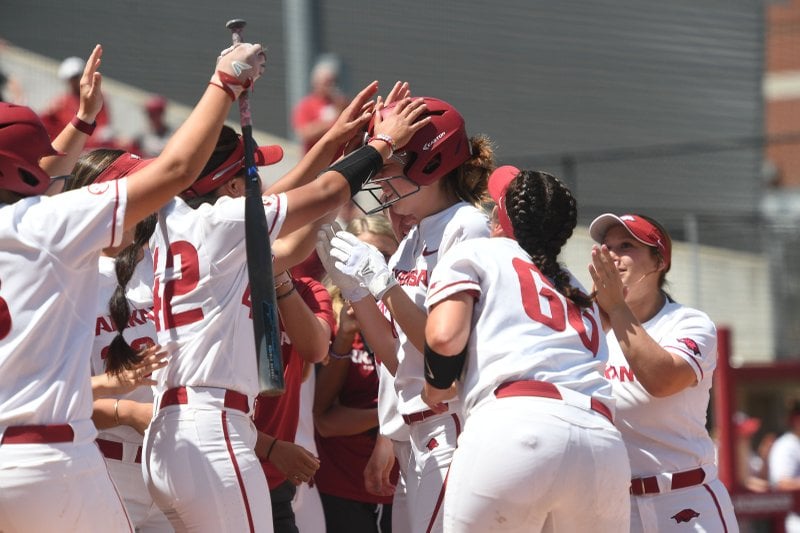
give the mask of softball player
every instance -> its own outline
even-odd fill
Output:
[[[176,528],[203,531],[272,531],[272,523],[266,479],[253,449],[258,435],[249,416],[258,390],[255,350],[253,344],[245,245],[243,150],[241,140],[235,139],[231,146],[223,143],[195,182],[184,194],[195,208],[179,197],[159,211],[157,228],[151,243],[155,265],[154,310],[159,343],[170,352],[169,364],[159,378],[155,417],[145,437],[146,478],[152,496]],[[373,82],[354,99],[333,127],[293,171],[275,185],[307,183],[284,193],[266,195],[263,202],[271,240],[311,223],[346,202],[383,163],[391,151],[385,142],[374,140],[338,162],[317,177],[320,167],[330,161],[333,153],[365,125],[370,115],[365,110],[378,84]],[[405,141],[428,121],[418,119],[425,110],[424,102],[407,100],[377,125],[378,134]],[[281,151],[261,148],[258,153],[263,163],[275,162]],[[283,257],[276,257],[276,272],[286,268]]]
[[[138,367],[130,384],[117,376],[128,360],[140,353],[148,354],[157,350],[155,329],[152,319],[152,300],[153,268],[149,253],[145,254],[143,249],[154,229],[155,217],[151,215],[137,225],[132,235],[125,235],[122,249],[104,249],[99,259],[99,277],[96,327],[91,356],[92,388],[95,397],[103,394],[104,385],[115,380],[127,385],[128,392],[113,394],[114,400],[97,400],[94,404],[93,420],[100,431],[96,442],[105,459],[109,473],[119,491],[134,527],[141,532],[172,532],[170,524],[154,503],[145,485],[141,466],[142,434],[151,419],[153,395],[150,387],[136,385],[144,381],[143,369]],[[87,154],[80,159],[64,186],[67,191],[91,184],[118,179],[149,163],[119,150],[100,149]]]
[[[716,359],[716,329],[706,314],[673,301],[662,288],[671,263],[671,238],[660,224],[645,216],[603,214],[590,224],[590,235],[602,246],[594,246],[589,267],[597,292],[597,301],[605,315],[610,355],[605,376],[611,380],[617,404],[617,424],[625,440],[633,477],[631,481],[631,531],[662,532],[692,530],[714,532],[734,532],[738,530],[730,497],[717,476],[714,445],[706,429],[706,416]]]
[[[216,134],[228,114],[232,100],[217,87],[209,87],[188,119],[177,132],[158,159],[127,178],[108,183],[98,184],[50,197],[40,196],[49,186],[49,176],[37,165],[40,157],[55,154],[42,123],[29,108],[0,103],[0,279],[0,430],[0,531],[130,531],[131,525],[94,440],[97,433],[92,421],[92,395],[88,378],[97,296],[97,262],[101,248],[120,245],[123,233],[189,185],[211,152]],[[262,70],[263,54],[259,45],[241,44],[222,52],[212,81],[235,87],[254,82]],[[235,73],[232,63],[250,66]]]
[[[430,273],[439,259],[454,244],[463,240],[489,235],[487,216],[475,205],[482,200],[494,158],[488,140],[482,137],[468,139],[463,118],[452,106],[440,100],[425,98],[433,121],[406,144],[398,144],[398,150],[366,191],[381,190],[380,208],[392,207],[392,216],[400,227],[411,227],[387,265],[381,254],[347,232],[326,232],[317,250],[331,277],[352,304],[365,337],[379,359],[395,374],[395,386],[398,396],[398,410],[409,430],[412,453],[407,482],[409,512],[412,532],[437,531],[441,529],[440,507],[444,480],[461,427],[459,402],[450,404],[447,412],[433,413],[420,398],[424,382],[422,350],[425,318],[424,301]],[[342,286],[354,282],[370,291],[353,292]],[[382,304],[386,314],[381,313],[369,293]],[[389,320],[395,321],[400,328],[394,329]]]
[[[628,530],[628,491],[629,469],[621,434],[614,426],[610,383],[601,375],[607,353],[596,308],[571,274],[557,263],[557,255],[577,224],[576,204],[569,190],[552,175],[505,166],[492,173],[489,188],[498,205],[493,235],[500,238],[470,240],[456,245],[442,258],[432,274],[426,301],[429,313],[425,331],[425,402],[437,413],[457,389],[464,406],[465,427],[451,465],[444,504],[444,532],[498,531],[592,531],[614,533]]]

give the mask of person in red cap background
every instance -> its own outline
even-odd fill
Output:
[[[145,101],[144,109],[147,119],[147,129],[133,140],[131,151],[139,154],[144,157],[156,157],[163,149],[173,132],[164,119],[168,102],[164,96],[160,95],[153,95]]]
[[[489,191],[494,200],[492,238],[467,240],[452,247],[433,270],[425,302],[429,312],[425,333],[425,386],[422,399],[435,411],[456,392],[464,407],[465,425],[449,471],[444,504],[444,532],[486,531],[623,532],[628,530],[628,488],[630,472],[622,436],[614,426],[611,387],[603,375],[607,353],[596,305],[573,275],[556,261],[577,223],[577,203],[563,182],[547,173],[504,166],[491,173]]]
[[[57,154],[40,120],[30,108],[0,103],[0,340],[0,531],[131,531],[132,527],[95,442],[97,431],[92,421],[92,392],[88,377],[98,294],[98,257],[102,248],[121,245],[123,234],[190,184],[213,149],[215,139],[234,102],[228,93],[252,84],[262,73],[265,59],[260,45],[244,43],[226,49],[218,58],[212,80],[197,105],[158,159],[124,178],[46,197],[51,177],[39,164],[40,158]],[[89,85],[99,82],[98,65],[102,50],[98,45],[84,71]]]
[[[716,327],[706,314],[675,302],[663,288],[671,265],[671,238],[661,224],[647,216],[603,214],[590,223],[590,235],[598,244],[593,246],[589,271],[594,283],[595,297],[601,309],[609,350],[609,358],[605,373],[612,383],[617,407],[616,423],[624,437],[631,466],[631,531],[669,531],[682,527],[700,528],[705,531],[738,531],[730,496],[717,475],[714,444],[705,426],[713,372],[716,366]]]

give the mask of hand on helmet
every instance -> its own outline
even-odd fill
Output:
[[[431,116],[423,116],[428,109],[423,98],[405,98],[400,100],[393,106],[386,108],[380,100],[376,105],[376,110],[374,118],[374,136],[385,135],[391,138],[394,142],[393,148],[401,148],[409,142],[415,133],[431,121]]]

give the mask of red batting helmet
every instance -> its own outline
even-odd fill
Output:
[[[28,107],[0,102],[0,188],[15,192],[25,196],[42,195],[50,184],[50,177],[39,167],[39,160],[43,157],[53,155],[63,155],[52,147],[50,139],[39,117]]]
[[[423,97],[428,112],[420,118],[431,116],[431,121],[414,135],[405,146],[399,147],[394,156],[404,162],[404,175],[419,186],[429,185],[440,179],[467,161],[471,154],[470,143],[466,132],[464,119],[454,107],[446,102],[435,98]],[[374,132],[374,118],[369,127],[370,138]],[[394,106],[394,104],[383,109],[382,114]]]
[[[403,165],[403,176],[376,179],[362,187],[362,191],[371,195],[377,206],[367,210],[358,200],[354,200],[355,205],[368,215],[381,211],[401,199],[417,192],[421,186],[427,186],[439,180],[466,162],[471,156],[471,145],[466,132],[464,119],[454,107],[445,101],[430,97],[423,97],[428,111],[420,118],[431,117],[431,121],[418,131],[414,135],[406,144],[395,151],[392,158]],[[418,187],[407,194],[399,194],[391,180],[406,178]],[[382,194],[379,183],[386,183],[395,192],[389,196]],[[374,117],[369,126],[365,140],[374,136]],[[394,106],[393,104],[381,109],[382,115]]]

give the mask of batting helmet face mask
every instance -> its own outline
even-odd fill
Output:
[[[30,108],[6,103],[0,103],[0,188],[15,192],[23,196],[43,195],[50,183],[50,177],[39,167],[39,160],[43,157],[53,155],[63,155],[52,147],[49,137],[40,119]]]
[[[372,179],[361,190],[368,193],[380,204],[376,208],[366,210],[356,202],[357,206],[368,215],[382,210],[401,199],[418,192],[420,187],[433,184],[466,162],[471,156],[471,146],[466,131],[464,119],[452,105],[435,98],[423,97],[428,111],[420,118],[431,117],[431,121],[418,131],[414,135],[405,146],[399,148],[392,156],[392,162],[397,163],[402,167],[402,174],[392,173],[391,177],[382,172],[380,177]],[[364,138],[365,142],[374,136],[374,117]],[[403,179],[414,186],[395,186],[394,181]],[[383,115],[395,105],[391,105],[380,110]]]

